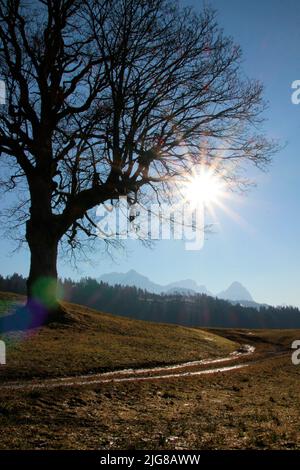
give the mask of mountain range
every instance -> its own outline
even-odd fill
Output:
[[[134,286],[152,293],[159,294],[166,294],[179,293],[185,295],[191,295],[197,293],[216,297],[234,302],[243,302],[256,304],[250,292],[240,283],[236,281],[231,284],[227,289],[219,293],[214,294],[207,289],[205,285],[200,285],[192,279],[186,279],[164,285],[159,284],[152,281],[147,277],[132,269],[125,273],[113,272],[102,275],[98,280],[111,285]]]

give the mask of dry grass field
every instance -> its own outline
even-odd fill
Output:
[[[140,322],[101,313],[73,305],[66,305],[73,320],[70,324],[44,327],[25,336],[23,332],[8,333],[4,339],[8,341],[7,366],[1,366],[0,405],[0,449],[240,449],[300,449],[300,399],[299,392],[300,366],[293,365],[288,350],[292,341],[300,337],[300,332],[291,330],[252,330],[201,330]],[[31,380],[35,377],[43,378],[131,367],[167,364],[202,358],[225,356],[245,341],[256,346],[256,358],[265,357],[262,361],[254,360],[247,368],[206,375],[131,382],[93,384],[86,386],[60,387],[54,389],[8,390],[2,387],[9,380]],[[286,351],[283,355],[267,357],[262,354],[279,350]]]

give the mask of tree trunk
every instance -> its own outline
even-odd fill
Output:
[[[53,318],[57,318],[62,312],[58,299],[57,284],[57,259],[59,238],[53,230],[50,224],[43,223],[31,220],[27,222],[26,237],[29,246],[31,258],[30,263],[30,271],[27,283],[27,308],[34,315],[40,318],[41,322],[51,321]]]

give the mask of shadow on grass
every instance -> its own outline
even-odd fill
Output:
[[[32,300],[25,305],[19,305],[15,304],[10,306],[6,311],[5,314],[0,317],[0,333],[5,333],[15,331],[26,331],[38,328],[38,327],[55,323],[63,324],[70,323],[71,320],[68,316],[66,310],[60,305],[56,310],[50,311],[36,301]]]

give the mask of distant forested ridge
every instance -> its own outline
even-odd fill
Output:
[[[300,312],[298,308],[288,306],[280,307],[262,306],[258,308],[246,307],[238,304],[234,305],[228,301],[203,294],[184,295],[174,293],[169,295],[165,294],[154,294],[137,288],[117,285],[111,286],[91,278],[84,278],[79,281],[68,279],[60,280],[60,286],[65,300],[107,312],[137,319],[159,322],[180,324],[186,326],[245,328],[300,328]],[[0,291],[13,292],[26,295],[26,279],[17,274],[7,277],[0,276]]]

